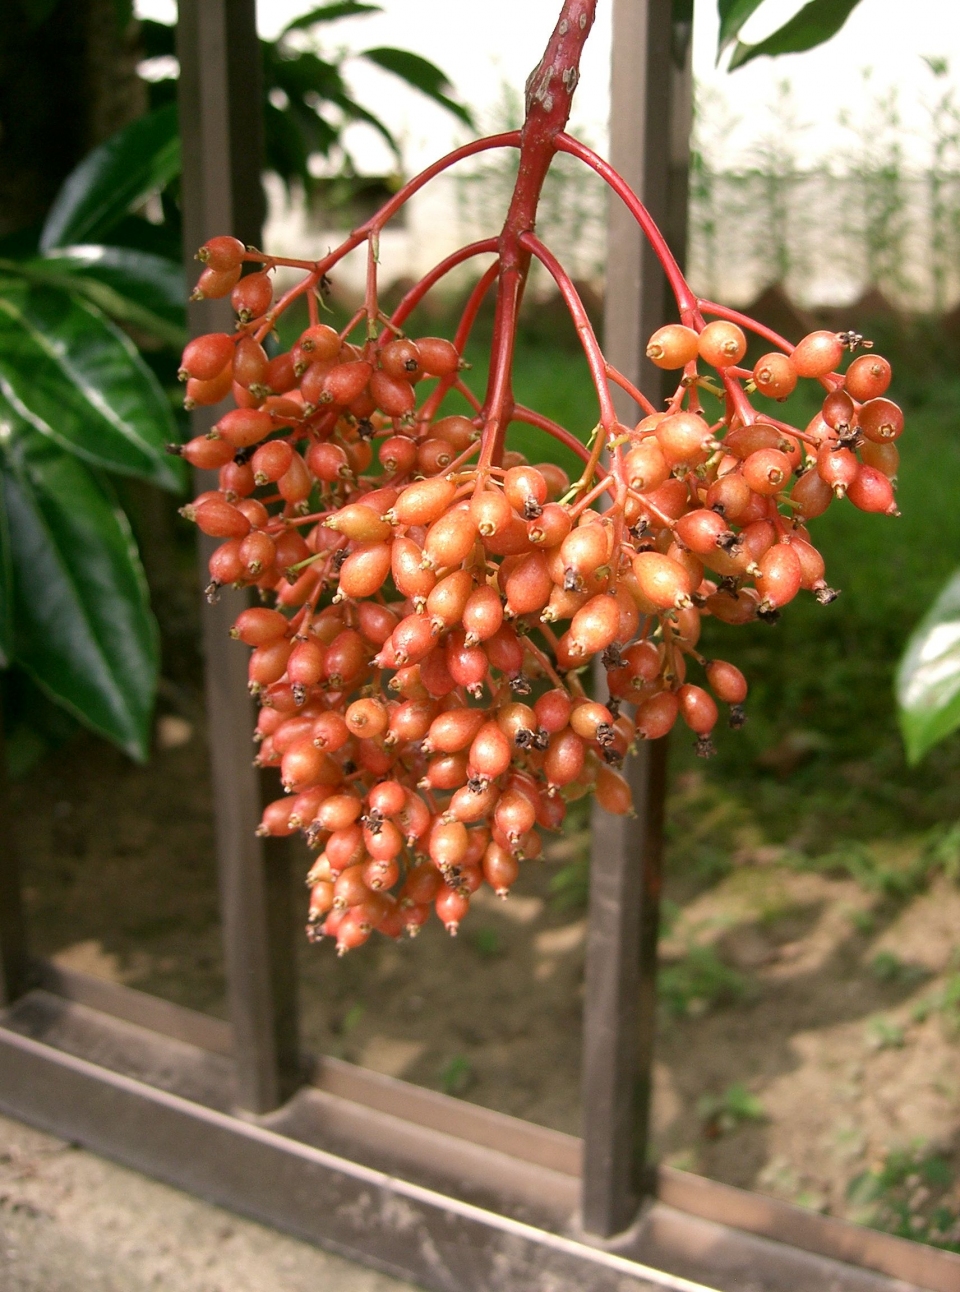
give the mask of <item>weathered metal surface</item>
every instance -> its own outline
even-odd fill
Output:
[[[658,1271],[347,1160],[97,1066],[0,1027],[0,1109],[215,1202],[403,1278],[413,1279],[438,1292],[487,1292],[493,1288],[523,1288],[525,1292],[625,1292],[633,1288],[701,1292],[704,1285]]]
[[[222,924],[230,1014],[238,1054],[237,1095],[240,1107],[259,1113],[278,1106],[302,1080],[299,1054],[294,930],[289,848],[284,841],[260,841],[255,835],[264,797],[261,778],[251,763],[255,709],[247,692],[246,657],[228,638],[229,628],[244,603],[244,595],[226,591],[215,605],[205,605],[203,617],[208,731],[213,777]],[[255,21],[255,0],[180,0],[178,31],[180,117],[183,154],[184,254],[189,274],[194,250],[212,235],[230,232],[247,243],[259,243],[264,208],[260,174],[262,157],[261,68]],[[191,305],[191,331],[232,330],[233,320],[228,300]],[[193,414],[193,433],[202,434],[210,425],[210,410],[199,410]],[[204,571],[212,542],[200,543],[201,582],[207,581]]]
[[[693,1215],[721,1226],[728,1233],[751,1234],[778,1241],[772,1257],[785,1261],[791,1252],[813,1253],[860,1268],[863,1278],[867,1271],[876,1271],[898,1281],[940,1292],[960,1291],[960,1255],[829,1217],[752,1191],[743,1190],[690,1173],[660,1166],[657,1172],[656,1197],[675,1215]]]
[[[625,770],[634,795],[637,818],[612,818],[596,805],[592,815],[590,918],[586,965],[582,1113],[584,1144],[582,1221],[585,1231],[607,1238],[630,1225],[651,1185],[646,1166],[656,1008],[655,987],[666,748],[664,739],[629,759]],[[690,88],[686,69],[677,69],[671,55],[674,34],[670,0],[614,0],[610,159],[664,227],[672,204],[677,225],[682,225],[683,146],[690,121],[682,106]],[[629,378],[649,390],[659,390],[662,374],[643,356],[647,337],[663,321],[666,304],[663,272],[632,217],[616,199],[611,199],[608,227],[608,266],[604,329],[606,357]],[[614,392],[622,418],[631,421],[629,400]]]
[[[281,1135],[446,1196],[556,1233],[579,1236],[576,1227],[580,1144],[579,1140],[334,1060],[327,1060],[319,1089],[305,1089],[259,1124]],[[666,1167],[657,1172],[658,1199],[629,1231],[601,1245],[629,1259],[730,1292],[901,1292],[919,1287],[952,1292],[960,1285],[960,1257],[811,1213],[781,1202]],[[138,1002],[152,1019],[154,999],[103,983],[103,1002],[120,1007],[122,1019],[34,990],[3,1015],[3,1028],[41,1043],[48,1058],[60,1052],[200,1105],[224,1112],[232,1106],[233,1064],[225,1057],[157,1034],[134,1022]],[[30,1102],[5,1075],[0,1044],[0,1104],[13,1114],[34,1121]],[[83,1139],[73,1120],[72,1091],[65,1085],[56,1113],[58,1134]],[[208,1020],[198,1015],[192,1025],[201,1036]],[[171,1019],[180,1033],[188,1010]],[[158,1173],[146,1159],[139,1159],[141,1169]],[[82,983],[72,984],[76,995],[88,994]],[[99,1140],[90,1145],[118,1156]],[[202,1138],[193,1151],[206,1152]]]
[[[171,1038],[218,1054],[229,1055],[233,1052],[232,1028],[227,1022],[138,990],[60,966],[50,961],[34,961],[32,967],[32,978],[37,986],[65,1000],[89,1007],[103,1014],[127,1021],[156,1034],[158,1038]]]

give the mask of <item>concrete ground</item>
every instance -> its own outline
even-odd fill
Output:
[[[412,1286],[351,1263],[187,1195],[8,1118],[0,1117],[0,1287],[5,1292],[288,1292],[417,1292]]]

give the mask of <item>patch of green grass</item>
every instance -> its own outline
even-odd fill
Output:
[[[697,1113],[704,1124],[704,1132],[710,1139],[729,1133],[746,1123],[766,1120],[766,1112],[761,1100],[738,1081],[730,1085],[719,1095],[708,1094],[701,1096],[697,1103]]]
[[[867,1037],[868,1043],[872,1048],[880,1050],[884,1049],[903,1048],[905,1042],[904,1029],[897,1023],[882,1017],[877,1017],[869,1021],[867,1028]]]
[[[880,982],[887,985],[909,986],[918,983],[928,976],[928,973],[922,966],[905,962],[890,951],[881,951],[870,961],[869,968],[872,975]]]
[[[449,1095],[463,1095],[474,1082],[475,1076],[472,1066],[467,1058],[461,1055],[456,1055],[445,1065],[440,1074],[440,1080],[443,1091]]]
[[[856,1176],[847,1188],[848,1199],[856,1209],[857,1219],[870,1227],[953,1251],[960,1251],[960,1210],[953,1187],[956,1176],[950,1163],[945,1157],[916,1146],[908,1150],[890,1151],[880,1164]]]
[[[348,1036],[359,1024],[363,1018],[365,1013],[365,1008],[363,1004],[359,1003],[355,1003],[349,1008],[344,1016],[339,1029],[341,1036]]]
[[[929,996],[917,1003],[912,1012],[912,1018],[917,1022],[923,1022],[934,1013],[938,1015],[946,1035],[952,1040],[960,1036],[960,972],[949,975],[943,987]]]
[[[723,962],[712,947],[692,946],[680,961],[661,967],[658,976],[658,995],[665,1008],[676,1017],[697,1016],[713,1008],[738,1002],[747,994],[749,983],[745,976]]]
[[[589,858],[582,857],[559,868],[549,881],[552,908],[558,912],[578,912],[587,909],[589,894]]]
[[[480,927],[471,932],[469,940],[474,949],[483,959],[494,959],[503,954],[503,948],[501,936],[497,930],[489,927]]]

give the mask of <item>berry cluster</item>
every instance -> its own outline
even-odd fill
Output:
[[[182,354],[188,406],[213,405],[231,393],[236,407],[178,451],[195,467],[219,471],[218,487],[200,494],[183,512],[220,543],[210,560],[210,597],[224,584],[257,587],[263,604],[240,613],[232,633],[250,648],[249,683],[260,704],[258,764],[278,767],[286,795],[265,808],[260,831],[280,836],[302,831],[319,854],[309,872],[311,937],[333,936],[341,953],[366,941],[374,929],[393,937],[416,932],[434,911],[453,934],[482,883],[506,897],[524,859],[541,852],[538,828],[559,829],[569,801],[589,792],[615,814],[631,811],[630,789],[618,769],[635,741],[663,738],[681,717],[707,756],[720,702],[740,726],[748,684],[733,663],[705,659],[696,649],[704,614],[732,624],[774,619],[803,588],[825,603],[834,598],[806,524],[842,496],[864,511],[896,514],[893,487],[903,415],[886,396],[890,364],[868,352],[837,370],[860,336],[816,331],[794,346],[740,314],[693,296],[647,212],[606,163],[560,131],[565,117],[551,99],[549,133],[531,105],[524,132],[468,145],[412,182],[323,262],[279,260],[224,236],[204,244],[198,295],[233,297],[237,331],[197,337]],[[572,281],[529,229],[545,165],[558,148],[575,154],[601,174],[635,214],[662,259],[682,320],[657,330],[646,351],[654,365],[680,374],[675,391],[660,410],[604,359]],[[529,153],[502,235],[449,256],[387,316],[377,303],[378,231],[411,192],[444,165],[483,147],[518,145]],[[532,256],[554,276],[584,342],[601,416],[589,443],[513,399],[510,378],[520,287]],[[403,321],[448,269],[486,251],[498,257],[476,284],[454,339],[406,336]],[[318,320],[325,274],[343,254],[366,239],[370,256],[365,304],[341,332]],[[483,403],[461,381],[462,352],[481,301],[498,284],[489,384]],[[510,422],[538,425],[580,456],[584,470],[572,485],[562,469],[504,449]],[[824,393],[821,412],[802,430],[752,408],[751,393],[786,399],[801,378],[817,381]],[[308,302],[309,325],[289,351],[267,354],[277,318],[300,297]],[[625,426],[613,412],[611,381],[634,400],[640,420]],[[298,284],[274,302],[272,273],[279,264],[304,271]],[[749,370],[745,327],[775,347]],[[473,416],[443,411],[451,390],[468,400]],[[583,684],[593,662],[606,683],[593,698]],[[584,37],[560,22],[553,44]],[[718,415],[709,422],[700,397],[717,398]]]

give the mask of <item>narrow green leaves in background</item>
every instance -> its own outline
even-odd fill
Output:
[[[73,244],[97,242],[130,208],[170,182],[180,172],[180,147],[176,105],[170,104],[136,120],[90,153],[64,183],[45,222],[39,243],[43,252]]]
[[[7,668],[12,663],[14,652],[14,623],[13,576],[9,529],[5,507],[0,504],[0,668]],[[0,425],[0,434],[4,431]]]
[[[909,762],[914,765],[937,743],[960,726],[960,570],[953,575],[911,637],[897,673],[896,692],[900,722]]]
[[[811,0],[797,14],[763,41],[753,45],[737,41],[727,69],[731,71],[761,56],[775,56],[806,51],[826,42],[840,30],[860,0]],[[717,58],[737,37],[740,30],[749,17],[760,8],[764,0],[718,0],[720,23]]]
[[[381,6],[357,2],[359,0],[336,0],[338,1],[314,9],[294,19],[283,30],[283,36],[291,31],[308,29],[316,24],[364,14],[382,12]]]
[[[738,37],[741,28],[765,0],[718,0],[719,27],[717,57],[717,62],[726,48]]]
[[[11,278],[0,280],[0,390],[24,421],[55,443],[93,465],[151,481],[161,487],[176,489],[182,480],[179,464],[166,454],[165,444],[178,438],[169,405],[157,381],[138,354],[131,341],[90,304],[59,289]]]
[[[362,57],[397,76],[445,108],[468,126],[474,127],[473,119],[468,109],[447,95],[453,88],[445,74],[432,63],[418,55],[405,50],[381,47],[363,51]]]
[[[145,760],[149,747],[149,727],[159,662],[158,635],[150,609],[147,586],[128,522],[105,480],[31,428],[10,404],[0,401],[0,451],[2,455],[2,501],[6,520],[7,562],[15,620],[13,656],[43,690],[87,725],[119,745],[135,759]]]

